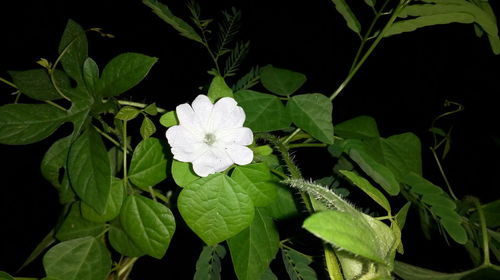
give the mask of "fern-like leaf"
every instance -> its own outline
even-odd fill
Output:
[[[215,56],[219,57],[230,51],[226,46],[233,41],[239,31],[241,19],[241,11],[240,11],[233,7],[230,11],[223,11],[223,19],[219,26],[219,32],[217,41],[216,45],[216,49]]]
[[[232,50],[229,56],[226,60],[224,71],[222,76],[225,77],[234,76],[240,65],[242,61],[248,53],[249,49],[249,41],[245,42],[238,42]]]
[[[214,246],[205,246],[202,251],[200,255],[196,264],[196,272],[193,279],[196,280],[208,279],[213,280],[220,280],[221,278],[220,274],[221,270],[221,259],[225,257],[226,252],[225,248],[220,245],[216,245]]]
[[[313,261],[310,257],[303,254],[290,248],[282,248],[282,257],[288,274],[291,280],[314,280],[318,279],[316,273],[309,265]]]
[[[236,92],[240,90],[244,90],[249,89],[258,83],[260,79],[260,66],[256,66],[251,68],[249,72],[247,73],[241,78],[232,86],[233,92]]]

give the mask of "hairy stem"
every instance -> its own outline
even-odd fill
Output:
[[[142,103],[137,102],[122,100],[118,100],[118,103],[121,105],[125,105],[134,107],[141,108],[141,109],[146,107],[149,105]],[[165,113],[167,110],[156,106],[158,113]]]

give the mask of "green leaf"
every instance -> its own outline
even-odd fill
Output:
[[[348,178],[351,182],[362,190],[389,213],[391,212],[390,204],[386,197],[376,188],[372,185],[369,181],[353,172],[346,170],[340,170],[339,172]]]
[[[256,67],[253,67],[235,83],[232,87],[233,91],[236,92],[242,90],[250,89],[252,87],[258,84],[258,83],[260,79],[260,69],[258,66],[254,66]]]
[[[14,280],[16,279],[7,273],[2,271],[1,271],[0,272],[0,280]]]
[[[72,204],[71,209],[58,229],[55,236],[57,239],[63,241],[82,237],[89,236],[97,236],[104,231],[104,223],[98,223],[87,220],[82,217],[80,204],[81,203],[77,202]]]
[[[346,0],[332,0],[332,1],[335,5],[336,10],[342,15],[348,26],[351,30],[358,34],[360,34],[361,29],[361,25],[353,12],[345,1]]]
[[[120,211],[124,198],[124,192],[125,188],[122,180],[114,177],[112,179],[111,187],[105,208],[104,212],[101,214],[98,213],[91,207],[85,202],[81,202],[81,213],[84,218],[90,221],[97,222],[104,222],[112,220],[119,215]]]
[[[264,210],[256,208],[253,222],[250,226],[235,236],[229,239],[228,242],[234,268],[239,280],[245,280],[260,279],[269,266],[271,262],[275,257],[278,251],[280,241],[278,232],[271,217],[266,214]]]
[[[152,9],[154,13],[160,17],[163,20],[170,25],[179,32],[183,36],[187,38],[203,44],[203,40],[201,38],[191,26],[183,20],[173,15],[167,5],[163,4],[156,0],[143,0],[144,4]]]
[[[273,131],[283,129],[290,127],[291,121],[290,117],[283,104],[278,97],[250,90],[242,90],[235,93],[235,98],[238,103],[244,110],[246,114],[245,126],[250,128],[255,132],[262,132]]]
[[[157,115],[158,111],[158,109],[155,103],[153,103],[147,106],[147,107],[142,110],[149,115],[153,116]]]
[[[110,225],[109,235],[108,235],[111,246],[119,253],[126,256],[131,257],[140,257],[145,254],[142,250],[137,247],[130,237],[126,234],[121,225],[119,219],[115,219]]]
[[[311,233],[341,249],[346,250],[352,253],[369,259],[376,262],[383,263],[386,256],[380,246],[380,242],[372,228],[361,216],[345,212],[333,211],[324,211],[313,214],[304,221],[303,227]]]
[[[61,39],[58,49],[59,55],[62,55],[61,59],[61,63],[66,73],[72,78],[77,81],[78,84],[83,84],[83,65],[88,56],[88,45],[86,35],[84,29],[74,21],[70,19],[67,24]]]
[[[169,208],[155,201],[139,195],[130,195],[126,200],[122,208],[120,215],[120,221],[124,230],[137,247],[147,254],[160,260],[165,254],[176,227],[174,217]]]
[[[161,116],[159,121],[161,125],[168,128],[169,127],[180,124],[177,118],[176,113],[175,111],[169,111]]]
[[[398,261],[396,261],[394,268],[394,273],[403,279],[408,280],[425,280],[429,279],[442,280],[450,280],[473,279],[497,279],[500,274],[500,267],[496,265],[487,265],[464,271],[455,273],[446,273],[438,272],[431,270],[415,266]]]
[[[328,144],[332,144],[333,142],[334,129],[332,123],[332,104],[328,97],[318,93],[312,94],[305,94],[294,96],[287,102],[287,110],[293,121],[298,127],[302,129],[321,142]]]
[[[118,112],[115,116],[115,118],[121,120],[125,121],[129,121],[136,118],[140,112],[140,110],[134,107],[128,106],[123,106]]]
[[[104,68],[98,84],[98,92],[100,96],[109,97],[119,95],[137,85],[141,81],[143,80],[157,60],[157,58],[137,53],[123,53],[112,59]]]
[[[369,6],[373,8],[375,7],[376,0],[364,0],[365,3]]]
[[[172,176],[176,184],[181,187],[185,187],[186,186],[190,183],[200,178],[193,170],[192,168],[192,164],[188,162],[182,162],[175,160],[173,160],[171,170]]]
[[[85,83],[87,90],[93,95],[96,93],[98,81],[99,81],[99,70],[98,66],[94,60],[92,58],[88,57],[84,62],[83,69],[83,79]],[[98,95],[98,99],[102,98]]]
[[[40,256],[41,254],[45,252],[47,248],[51,247],[56,241],[54,237],[54,229],[52,229],[40,242],[17,271],[21,271],[27,266]],[[0,271],[0,280],[2,280],[2,275]]]
[[[456,209],[456,206],[455,202],[446,195],[442,194],[426,194],[422,196],[421,201],[429,205],[436,205],[447,208],[452,209],[450,210]]]
[[[283,262],[284,262],[288,274],[291,280],[317,280],[318,278],[316,272],[308,265],[312,263],[312,258],[290,248],[282,247],[281,249]]]
[[[51,248],[45,255],[43,259],[43,264],[47,277],[56,279],[73,280],[89,279],[96,280],[105,280],[111,269],[111,258],[109,253],[104,245],[94,237],[85,237],[62,242]]]
[[[111,187],[111,169],[106,149],[100,136],[94,128],[89,127],[78,137],[71,147],[68,156],[68,173],[71,184],[74,190],[79,197],[90,206],[99,213],[104,213],[108,200]]]
[[[60,169],[65,168],[70,145],[71,143],[71,137],[65,137],[59,139],[52,144],[45,154],[42,160],[40,169],[43,176],[49,182],[60,191],[62,187],[60,177]]]
[[[245,41],[247,42],[236,42],[234,48],[230,50],[229,57],[228,55],[225,62],[225,66],[222,75],[223,77],[227,77],[234,76],[238,70],[238,68],[244,59],[247,55],[249,51],[250,41]]]
[[[278,280],[277,276],[272,272],[272,270],[268,267],[262,276],[260,280]]]
[[[156,128],[153,122],[145,115],[144,114],[144,118],[140,128],[140,133],[143,139],[147,139],[148,138],[156,132]]]
[[[248,165],[235,167],[230,177],[237,182],[248,194],[256,207],[266,206],[272,203],[276,199],[277,193],[277,181],[273,180],[273,178],[268,167],[263,163],[257,163]]]
[[[21,145],[34,143],[42,140],[51,135],[67,118],[66,112],[47,104],[8,104],[0,107],[0,144],[15,145]]]
[[[48,100],[55,100],[63,97],[56,90],[46,69],[33,69],[35,70],[17,71],[9,71],[14,83],[21,92],[27,96],[34,99],[43,101]],[[65,73],[59,70],[54,70],[54,81],[57,87],[64,91],[68,90],[70,87],[70,83],[69,79]]]
[[[164,141],[153,137],[142,140],[136,147],[130,163],[129,178],[135,185],[146,190],[164,180],[167,176],[167,162]]]
[[[222,77],[217,75],[213,78],[211,83],[209,87],[207,96],[209,97],[212,102],[216,102],[219,99],[223,97],[229,97],[234,98],[233,94],[232,89],[228,87],[228,86]]]
[[[410,172],[404,177],[400,179],[402,183],[406,184],[406,185],[410,186],[412,192],[422,195],[438,194],[442,194],[443,190],[439,187],[435,185],[421,176],[413,172]]]
[[[443,226],[446,231],[453,239],[453,240],[462,245],[466,244],[468,240],[468,236],[464,228],[460,223],[456,223],[455,221],[446,219],[441,219],[440,222]]]
[[[380,136],[377,125],[375,119],[369,116],[360,116],[343,122],[334,126],[335,134],[340,137],[346,139],[359,139],[361,140]]]
[[[475,19],[472,15],[465,13],[449,13],[445,14],[442,14],[425,16],[421,16],[416,18],[405,20],[399,21],[394,23],[388,28],[384,34],[384,37],[386,37],[398,34],[405,32],[411,32],[419,28],[436,25],[454,23],[473,23]]]
[[[400,190],[400,186],[393,173],[388,168],[381,164],[376,161],[366,150],[363,144],[355,140],[348,140],[348,154],[351,159],[357,163],[362,170],[376,182],[383,187],[386,192],[392,195],[397,195]]]
[[[395,216],[395,220],[399,227],[401,231],[402,230],[405,224],[408,211],[411,205],[411,202],[407,202],[400,210]]]
[[[218,173],[200,179],[191,183],[182,190],[178,198],[178,205],[179,211],[188,226],[208,245],[213,245],[223,241],[237,234],[251,224],[254,216],[254,206],[250,197],[236,182],[224,174]]]
[[[264,87],[268,90],[275,94],[279,95],[288,96],[292,94],[298,90],[306,81],[306,76],[300,73],[285,69],[274,67],[270,65],[261,68],[260,79]]]
[[[487,227],[491,228],[495,228],[499,226],[500,226],[500,200],[496,200],[489,203],[482,205],[481,207],[484,214],[487,226]],[[479,222],[479,218],[477,212],[477,211],[472,214],[470,218],[474,221]]]
[[[218,244],[212,246],[204,246],[202,251],[196,263],[196,271],[193,280],[221,280],[220,272],[221,274],[221,259],[225,257],[226,251],[224,247]]]
[[[298,215],[299,211],[294,198],[289,188],[286,188],[286,186],[279,184],[277,187],[277,197],[274,202],[270,205],[266,207],[268,214],[275,219],[278,220],[290,218]]]

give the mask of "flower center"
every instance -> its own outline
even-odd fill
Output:
[[[204,143],[205,143],[210,146],[214,144],[216,140],[216,136],[215,135],[211,133],[207,133],[204,138]]]

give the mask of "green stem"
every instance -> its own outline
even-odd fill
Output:
[[[114,144],[115,146],[120,147],[121,147],[120,143],[114,139],[106,133],[97,127],[98,126],[93,125],[93,126],[99,134],[100,134]],[[125,155],[127,153],[126,149],[125,151]]]
[[[67,111],[67,109],[66,109],[60,105],[52,101],[47,100],[44,102],[55,107],[63,111]]]
[[[16,89],[17,89],[17,86],[13,83],[1,77],[0,78],[0,82],[2,82]]]
[[[126,105],[139,108],[144,108],[148,106],[147,104],[137,102],[121,100],[118,100],[118,103],[121,105]],[[157,111],[160,113],[164,113],[168,110],[158,107],[157,106]]]
[[[484,214],[484,212],[478,199],[474,197],[471,199],[475,206],[476,210],[477,210],[480,221],[480,225],[482,236],[483,246],[483,266],[487,266],[491,265],[489,251],[489,239],[487,229],[486,220]]]
[[[138,259],[138,257],[135,257],[131,258],[126,258],[124,264],[125,265],[120,266],[120,268],[117,273],[118,277],[119,280],[126,280],[131,271],[133,266]]]
[[[329,276],[331,280],[343,280],[344,278],[336,255],[334,250],[331,245],[325,243],[323,244],[325,255],[325,260],[326,266]]]
[[[327,145],[328,144],[320,143],[300,143],[296,144],[289,144],[288,147],[290,149],[294,148],[309,147],[326,147]]]
[[[431,146],[431,151],[436,162],[439,170],[444,180],[450,194],[455,201],[458,201],[458,199],[454,193],[449,182],[441,164],[436,152],[434,148],[432,147]]]
[[[123,179],[126,186],[129,186],[128,182],[127,165],[127,122],[125,119],[123,122],[123,134],[122,138],[123,146]]]

